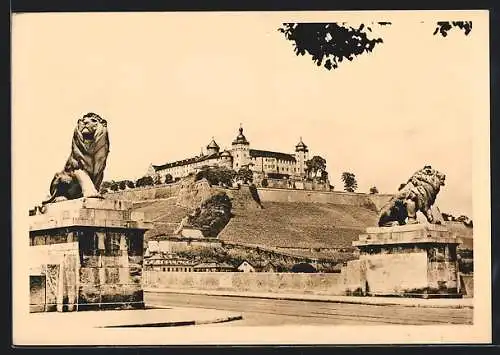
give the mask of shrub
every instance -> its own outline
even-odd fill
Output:
[[[231,186],[232,182],[236,175],[236,173],[234,170],[223,167],[204,167],[195,175],[195,181],[198,181],[204,178],[208,181],[210,185],[218,185]]]
[[[171,174],[166,174],[165,177],[165,183],[169,183],[173,182],[173,178]]]

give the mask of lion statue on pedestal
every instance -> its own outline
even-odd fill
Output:
[[[433,205],[441,187],[445,185],[445,181],[446,175],[434,169],[430,166],[425,166],[424,168],[414,173],[408,181],[388,203],[383,206],[381,210],[378,225],[383,226],[401,225],[418,223],[415,215],[419,211],[423,213],[429,223],[440,224],[442,219],[435,216],[433,212]]]
[[[50,185],[50,196],[47,200],[42,202],[42,205],[65,200],[76,199],[82,197],[95,197],[102,198],[99,191],[102,181],[110,146],[107,125],[107,121],[95,113],[90,112],[86,114],[78,120],[73,135],[71,152],[63,171],[56,173]]]

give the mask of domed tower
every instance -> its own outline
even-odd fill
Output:
[[[307,169],[305,162],[309,159],[308,148],[304,143],[302,140],[302,137],[300,137],[300,142],[296,145],[295,150],[295,156],[297,163],[296,164],[297,170],[298,168],[297,174],[301,176],[305,176],[306,172],[306,167]]]
[[[216,142],[215,141],[213,137],[212,136],[212,141],[208,144],[206,148],[207,148],[207,154],[210,155],[214,154],[219,153],[220,148]]]
[[[238,171],[242,166],[250,163],[250,159],[249,148],[250,144],[244,135],[242,126],[240,124],[239,133],[236,138],[232,143],[233,168],[234,170]]]

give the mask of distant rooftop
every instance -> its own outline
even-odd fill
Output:
[[[296,162],[296,159],[292,154],[277,152],[262,150],[250,149],[249,152],[251,157],[258,157],[275,158],[279,160],[289,161]]]
[[[165,169],[173,167],[196,163],[196,162],[200,162],[211,159],[219,157],[221,153],[214,153],[214,154],[199,156],[182,160],[179,160],[174,162],[168,163],[161,165],[152,165],[153,169],[156,171]]]

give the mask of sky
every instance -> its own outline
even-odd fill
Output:
[[[384,40],[372,53],[341,63],[338,69],[330,71],[316,66],[308,56],[295,56],[292,45],[277,30],[281,23],[290,21],[286,14],[150,13],[51,14],[14,14],[13,27],[13,119],[14,139],[14,164],[23,164],[23,175],[29,176],[28,194],[34,205],[45,198],[54,173],[62,169],[70,152],[72,133],[78,118],[90,111],[98,113],[108,121],[111,147],[104,180],[136,179],[144,175],[150,163],[159,164],[194,156],[214,138],[222,148],[229,148],[241,123],[252,148],[293,153],[300,136],[309,147],[311,156],[320,155],[326,159],[330,179],[336,190],[342,190],[341,172],[354,172],[358,182],[358,192],[366,192],[375,185],[381,193],[392,193],[417,170],[428,164],[447,175],[446,182],[436,202],[442,212],[472,216],[474,121],[483,103],[484,77],[478,74],[478,66],[486,59],[485,40],[475,23],[469,37],[455,29],[445,38],[433,35],[435,19],[414,17],[410,20],[391,18],[393,25],[375,30]],[[373,17],[374,22],[388,18]],[[326,21],[337,21],[330,16]]]

